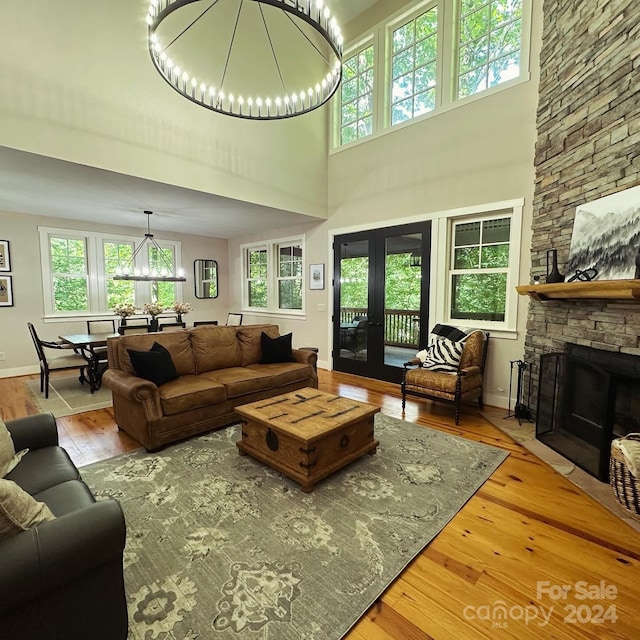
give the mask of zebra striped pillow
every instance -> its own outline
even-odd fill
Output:
[[[432,371],[449,373],[456,372],[459,366],[464,345],[464,341],[452,341],[446,338],[439,338],[432,343],[427,349],[427,353],[422,366]]]

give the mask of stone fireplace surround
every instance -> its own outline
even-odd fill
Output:
[[[568,260],[576,206],[640,184],[640,102],[637,91],[637,78],[640,71],[640,13],[632,0],[545,0],[541,56],[535,163],[536,177],[533,207],[530,282],[536,274],[545,283],[547,249],[557,248],[560,272]],[[568,343],[589,346],[600,350],[640,356],[640,303],[628,300],[565,299],[541,302],[530,300],[528,316],[524,359],[532,364],[532,403],[537,398],[540,356],[548,351],[565,351]]]

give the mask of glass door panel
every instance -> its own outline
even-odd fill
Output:
[[[364,240],[346,241],[337,244],[337,254],[339,258],[339,285],[337,289],[339,293],[339,333],[338,342],[339,350],[338,357],[347,360],[366,361],[368,357],[367,341],[368,337],[369,283],[370,260],[369,255],[369,240]]]
[[[385,240],[384,310],[384,365],[402,368],[403,363],[414,357],[419,348],[420,328],[420,314],[422,287],[422,233],[387,236]]]

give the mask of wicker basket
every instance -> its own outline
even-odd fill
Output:
[[[615,497],[628,515],[634,519],[640,521],[640,479],[633,476],[629,470],[623,454],[613,443],[623,440],[633,440],[640,441],[640,433],[633,433],[612,442],[610,461],[610,481]]]

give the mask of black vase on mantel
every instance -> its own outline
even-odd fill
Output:
[[[157,318],[158,317],[153,316],[150,321],[149,330],[149,332],[158,332],[159,330],[159,322]]]
[[[547,268],[546,283],[560,283],[565,281],[565,276],[560,273],[558,269],[557,258],[557,249],[552,249],[547,251]],[[550,260],[551,262],[551,269],[550,266]]]

